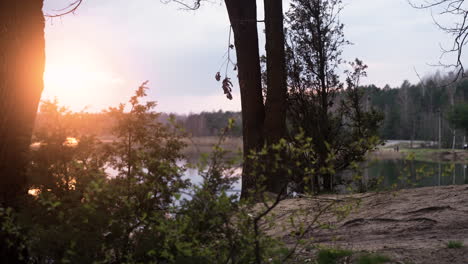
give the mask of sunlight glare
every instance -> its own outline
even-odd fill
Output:
[[[33,188],[28,190],[28,194],[32,196],[38,196],[40,191],[41,190],[37,188]]]
[[[63,144],[64,146],[69,147],[74,147],[78,146],[78,142],[79,143],[77,139],[73,137],[67,137],[66,141]]]
[[[60,60],[56,59],[53,61],[47,61],[44,76],[44,82],[45,86],[43,99],[48,99],[57,98],[61,104],[71,107],[75,111],[83,110],[88,105],[96,106],[98,110],[102,109],[102,105],[108,103],[106,100],[113,95],[108,93],[114,87],[122,85],[123,81],[97,59],[94,63],[90,57],[81,59],[76,57],[67,57]]]

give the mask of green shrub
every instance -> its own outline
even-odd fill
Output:
[[[284,263],[291,259],[297,248],[305,243],[310,230],[316,225],[318,220],[304,223],[303,216],[308,212],[297,212],[289,217],[291,233],[295,236],[291,247],[287,248],[282,241],[266,233],[266,229],[274,227],[278,222],[273,213],[274,208],[286,197],[286,190],[295,175],[302,175],[304,181],[310,183],[315,172],[312,164],[302,162],[304,155],[313,156],[312,140],[299,133],[293,140],[294,144],[283,139],[248,155],[252,168],[250,176],[255,182],[251,195],[240,201],[239,195],[230,192],[234,183],[239,179],[234,176],[240,162],[220,147],[228,134],[233,122],[221,133],[218,144],[195,165],[181,165],[184,133],[174,124],[164,125],[158,121],[159,114],[154,112],[155,102],[144,102],[147,87],[143,83],[130,100],[128,106],[122,105],[109,109],[109,115],[116,120],[113,132],[116,139],[113,143],[101,144],[94,136],[78,134],[70,125],[74,119],[79,118],[64,108],[58,107],[57,102],[46,102],[41,109],[45,126],[37,129],[33,139],[41,144],[31,152],[31,161],[28,170],[30,193],[19,208],[0,208],[0,237],[4,239],[5,246],[0,247],[0,256],[5,251],[15,259],[22,259],[29,263],[219,263]],[[281,194],[272,195],[265,192],[265,183],[270,173],[282,173]],[[336,258],[349,255],[351,251],[330,250],[319,253],[323,263],[332,263]],[[193,184],[183,175],[188,166],[197,168],[202,180],[201,184]],[[341,217],[349,213],[348,207],[340,208],[331,203],[314,213],[334,212]],[[67,143],[70,136],[75,137],[77,142]]]
[[[69,119],[72,115],[64,108],[58,107],[57,102],[46,102],[42,109],[46,125],[36,131],[35,140],[41,142],[39,147],[31,152],[31,162],[28,172],[31,192],[21,208],[11,209],[0,208],[0,237],[5,238],[7,245],[5,249],[32,263],[240,263],[282,263],[294,252],[285,248],[281,242],[264,233],[259,224],[266,224],[266,218],[279,200],[274,203],[262,199],[267,208],[254,208],[259,200],[247,199],[240,201],[238,195],[229,192],[237,178],[229,176],[234,174],[236,159],[226,158],[227,152],[220,147],[233,123],[220,135],[220,140],[211,153],[195,165],[203,179],[200,184],[195,185],[183,176],[187,166],[179,164],[185,158],[181,153],[183,146],[181,130],[174,125],[163,125],[158,120],[158,114],[154,112],[155,102],[142,102],[146,94],[145,82],[136,92],[127,108],[123,105],[109,109],[110,116],[116,119],[114,133],[116,139],[113,143],[104,145],[91,136],[75,134],[69,125]],[[65,144],[69,135],[77,139],[78,144],[72,145]],[[262,152],[251,154],[258,157],[268,153]],[[283,142],[274,149],[289,146]],[[270,163],[277,167],[280,160]],[[114,170],[109,176],[109,168]]]
[[[377,254],[368,254],[358,257],[357,262],[357,264],[377,264],[386,263],[390,261],[390,260],[391,259],[386,256],[381,255]]]
[[[336,249],[320,249],[318,253],[317,260],[318,264],[333,264],[337,263],[338,260],[344,257],[352,255],[352,251],[348,250]]]
[[[447,244],[447,248],[454,249],[462,248],[463,246],[463,242],[461,241],[449,241]]]

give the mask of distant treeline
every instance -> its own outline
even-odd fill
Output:
[[[370,85],[364,87],[370,106],[381,111],[384,115],[384,120],[380,129],[380,134],[383,139],[422,140],[437,142],[439,137],[439,117],[440,119],[440,130],[443,147],[452,147],[455,132],[455,146],[460,148],[466,131],[455,131],[448,120],[448,114],[454,105],[468,103],[468,80],[462,80],[455,81],[454,76],[442,76],[438,73],[433,75],[422,80],[417,84],[412,84],[407,81],[403,82],[400,87],[391,87],[387,85],[380,88],[374,85]]]
[[[176,125],[193,137],[218,136],[228,125],[230,119],[234,119],[234,126],[229,130],[228,135],[238,137],[242,137],[242,127],[241,112],[224,111],[220,110],[211,112],[203,112],[195,114],[182,115],[174,114],[160,113],[158,120],[164,124],[172,123]],[[115,120],[110,117],[108,113],[76,113],[68,112],[66,116],[67,127],[72,127],[75,135],[88,135],[92,134],[104,138],[113,136],[110,132],[115,124]],[[45,122],[45,118],[39,112],[36,121],[36,127]]]
[[[177,122],[183,126],[186,130],[190,134],[197,137],[204,136],[215,136],[219,135],[222,131],[222,129],[226,128],[230,119],[234,119],[234,125],[231,129],[228,134],[232,136],[242,137],[242,121],[240,112],[222,111],[220,110],[216,112],[202,112],[198,114],[190,114],[186,116],[182,116],[180,115],[176,116]],[[167,115],[164,116],[167,118]]]
[[[439,117],[440,119],[441,136],[443,147],[452,147],[455,132],[455,146],[460,148],[466,131],[454,130],[448,120],[448,113],[454,105],[468,103],[468,80],[461,80],[454,82],[452,76],[442,76],[437,73],[415,84],[405,81],[398,87],[391,87],[387,85],[383,87],[378,87],[374,85],[363,86],[367,99],[364,107],[376,109],[384,114],[384,119],[380,128],[380,136],[384,139],[421,140],[437,142],[439,135]],[[240,112],[224,111],[219,111],[195,113],[184,115],[161,113],[159,118],[162,123],[169,123],[172,115],[174,123],[178,125],[189,134],[195,137],[216,136],[220,134],[222,129],[226,127],[229,119],[235,119],[235,124],[228,135],[242,137],[242,121]],[[70,113],[71,126],[75,127],[77,134],[94,134],[100,136],[111,136],[109,132],[114,122],[106,113]],[[36,122],[42,122],[40,112]]]

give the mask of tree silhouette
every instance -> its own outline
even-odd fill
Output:
[[[14,204],[18,195],[24,191],[25,181],[24,170],[26,163],[26,156],[30,143],[34,121],[43,86],[43,75],[45,64],[44,16],[42,10],[43,0],[26,0],[22,1],[10,0],[0,1],[0,95],[1,99],[0,106],[1,117],[0,122],[0,199],[1,203],[10,206]]]

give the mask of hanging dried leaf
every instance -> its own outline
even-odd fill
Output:
[[[222,88],[224,92],[224,93],[229,100],[232,100],[232,87],[233,87],[232,83],[228,77],[225,77],[223,80],[222,84]]]
[[[230,49],[233,49],[234,47],[233,43],[232,45],[231,43],[229,46]]]
[[[233,70],[236,71],[237,71],[237,64],[235,64]]]
[[[215,76],[216,81],[220,81],[221,77],[220,72],[217,72]]]

